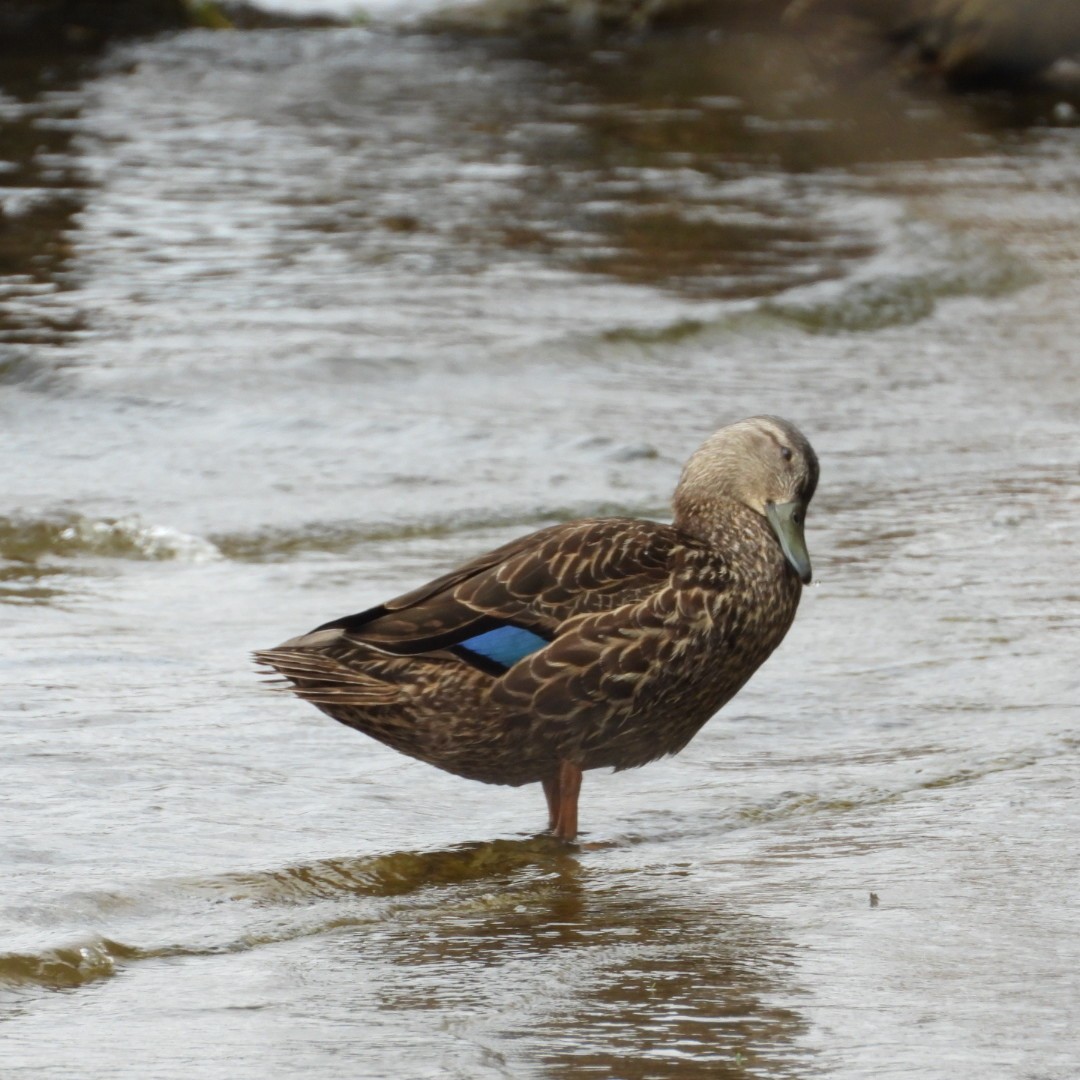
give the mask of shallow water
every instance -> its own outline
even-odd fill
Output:
[[[1080,1058],[1080,768],[1077,537],[1080,132],[1048,123],[1054,101],[946,100],[861,69],[831,75],[793,44],[752,35],[667,34],[595,49],[379,31],[186,34],[114,52],[100,64],[5,73],[0,184],[0,455],[3,885],[0,895],[0,1067],[10,1077],[403,1076],[443,1076],[1075,1078]],[[475,786],[397,756],[260,685],[246,654],[402,590],[526,529],[584,513],[663,515],[683,457],[717,424],[765,410],[793,418],[816,444],[823,470],[808,529],[816,576],[784,647],[683,755],[637,772],[585,777],[582,845],[567,849],[543,837],[540,792]]]

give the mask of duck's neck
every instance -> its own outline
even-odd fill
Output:
[[[732,554],[742,548],[759,554],[763,545],[775,546],[782,559],[780,546],[766,519],[740,501],[721,495],[711,494],[705,497],[684,496],[675,498],[673,526],[716,549]]]

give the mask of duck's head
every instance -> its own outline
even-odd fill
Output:
[[[819,467],[816,455],[808,440],[791,423],[774,416],[754,416],[720,429],[702,444],[686,464],[674,497],[675,523],[696,533],[692,523],[701,523],[722,512],[723,502],[736,501],[764,517],[776,535],[785,557],[804,583],[810,583],[812,572],[804,535],[805,513],[818,483]]]

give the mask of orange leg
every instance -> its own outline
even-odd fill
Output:
[[[582,779],[582,770],[576,765],[565,760],[560,762],[558,775],[550,781],[545,782],[544,789],[548,800],[551,823],[550,827],[558,838],[565,841],[571,841],[577,836],[578,826],[578,801]]]
[[[577,766],[564,760],[560,765],[560,802],[559,817],[555,834],[564,841],[570,841],[576,838],[578,830],[578,802],[582,779],[582,770]]]

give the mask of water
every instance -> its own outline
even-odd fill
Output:
[[[1080,920],[1077,523],[1080,134],[1049,122],[1055,99],[952,101],[862,69],[831,74],[794,44],[756,35],[669,34],[595,47],[361,30],[186,35],[115,51],[103,61],[5,72],[0,266],[2,808],[0,930],[0,1064],[6,1077],[500,1077],[988,1077],[1072,1080],[1080,1062]],[[580,848],[536,837],[545,817],[540,792],[475,786],[397,756],[260,685],[246,654],[386,597],[532,527],[587,513],[663,515],[683,457],[717,424],[764,410],[792,418],[815,442],[823,477],[807,528],[816,577],[783,648],[682,756],[630,773],[585,777]]]

